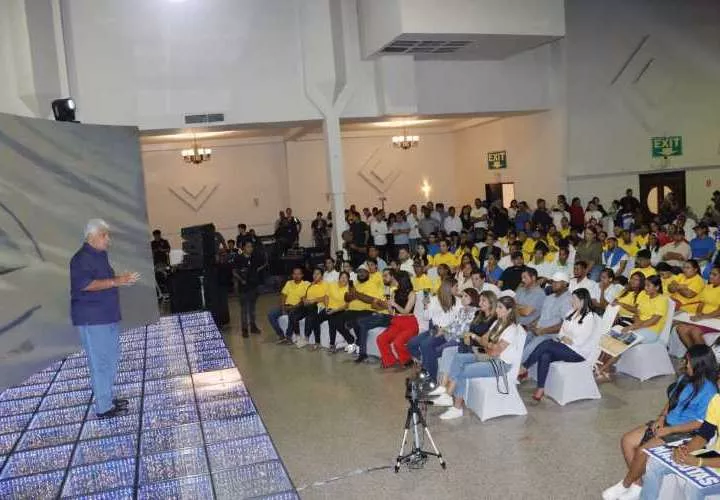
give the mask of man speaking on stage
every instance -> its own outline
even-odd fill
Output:
[[[113,399],[113,384],[117,370],[119,355],[119,323],[121,319],[118,287],[134,285],[140,277],[138,273],[125,273],[116,276],[109,262],[107,251],[110,244],[109,225],[101,219],[91,219],[87,224],[85,231],[85,242],[70,261],[71,303],[71,315],[73,325],[78,328],[83,346],[87,355],[92,387],[95,398],[95,412],[99,418],[109,418],[127,413],[128,399]]]

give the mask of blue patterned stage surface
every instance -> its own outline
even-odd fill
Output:
[[[83,353],[76,353],[32,376],[19,386],[7,389],[0,396],[0,499],[34,499],[80,497],[98,499],[219,499],[262,498],[288,500],[299,498],[292,483],[218,330],[207,312],[161,318],[159,323],[123,332],[121,336],[121,356],[116,383],[116,396],[130,399],[128,415],[99,421],[92,410],[87,359]]]

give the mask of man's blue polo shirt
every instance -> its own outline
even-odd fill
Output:
[[[709,237],[708,235],[703,238],[695,238],[689,241],[692,253],[692,259],[703,258],[708,258],[707,255],[710,254],[711,256],[715,249],[716,244],[714,238]]]
[[[114,288],[93,292],[83,291],[93,280],[110,279],[115,277],[114,271],[110,265],[106,251],[97,250],[85,242],[79,251],[74,255],[70,262],[71,300],[71,314],[72,322],[74,326],[109,324],[119,322],[121,318],[118,289]]]

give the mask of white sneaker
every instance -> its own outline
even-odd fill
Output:
[[[453,397],[446,393],[445,393],[436,398],[437,399],[432,400],[434,406],[449,407],[453,406],[454,402]]]
[[[300,349],[305,347],[308,343],[304,336],[300,336],[299,337],[296,342],[296,347]]]
[[[443,395],[447,393],[446,388],[443,386],[438,386],[433,390],[428,393],[428,396],[433,396],[431,397]]]
[[[345,351],[350,354],[352,354],[358,351],[359,350],[357,345],[355,344],[350,344],[345,347]]]
[[[636,484],[632,484],[629,489],[628,487],[624,493],[618,497],[618,500],[638,500],[642,491],[642,487]]]
[[[624,487],[623,482],[624,481],[620,481],[620,482],[607,489],[603,491],[602,496],[603,500],[620,500],[621,496],[631,489]]]
[[[447,420],[456,419],[462,417],[464,413],[463,409],[461,409],[454,407],[451,407],[438,417],[442,420]]]

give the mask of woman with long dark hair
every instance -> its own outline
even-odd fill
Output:
[[[395,289],[391,299],[387,301],[388,308],[393,316],[387,329],[377,337],[376,342],[381,355],[382,368],[387,368],[397,364],[406,367],[412,365],[412,358],[406,344],[410,339],[418,334],[418,324],[414,312],[416,296],[409,273],[402,271],[392,272],[392,279]]]
[[[311,350],[316,350],[320,348],[321,338],[321,325],[327,318],[324,311],[328,290],[328,284],[324,282],[322,269],[314,268],[312,275],[312,281],[306,292],[302,302],[307,309],[307,313],[305,318],[304,337],[300,337],[295,345],[299,348],[307,346],[311,333],[314,334],[314,339],[315,343],[308,348]]]
[[[524,363],[519,373],[519,379],[527,378],[528,369],[537,362],[537,388],[532,397],[537,401],[541,401],[544,396],[544,388],[551,363],[557,361],[576,363],[587,360],[596,350],[596,342],[593,336],[597,316],[592,311],[592,300],[587,289],[581,288],[574,290],[571,299],[572,311],[564,320],[560,329],[557,340],[548,339],[537,346]]]
[[[621,448],[629,470],[624,479],[603,492],[602,497],[606,500],[615,500],[636,493],[631,497],[636,499],[642,488],[638,483],[645,472],[648,455],[642,451],[690,436],[701,427],[708,405],[717,392],[718,366],[712,349],[705,345],[694,345],[689,348],[685,357],[686,371],[668,390],[668,400],[657,418],[624,434],[621,441]],[[659,489],[659,485],[645,484],[644,487]],[[646,498],[657,498],[656,494]]]
[[[464,413],[463,408],[465,397],[466,381],[471,378],[482,377],[493,377],[497,375],[496,368],[501,371],[500,376],[504,376],[510,371],[512,362],[518,360],[522,352],[523,346],[520,342],[522,329],[517,323],[516,303],[514,299],[508,296],[499,298],[496,309],[497,319],[487,333],[482,336],[467,337],[467,342],[476,341],[492,359],[488,360],[484,359],[478,360],[474,353],[459,353],[454,356],[450,366],[447,383],[445,387],[446,392],[433,401],[436,406],[451,406],[448,410],[439,417],[443,420],[448,420],[462,417]]]
[[[631,323],[633,318],[638,310],[637,302],[640,294],[644,292],[645,284],[645,275],[640,272],[634,272],[631,276],[624,291],[620,293],[612,303],[612,305],[619,305],[620,307],[616,321],[616,323],[625,326]]]
[[[682,273],[676,276],[672,281],[668,287],[668,291],[672,299],[677,303],[679,311],[691,313],[697,309],[698,300],[697,298],[705,286],[697,260],[693,259],[689,259],[682,265]]]
[[[429,265],[429,256],[427,250],[427,248],[424,243],[417,242],[415,250],[415,254],[412,257],[413,261],[421,261],[426,270]]]
[[[336,338],[339,330],[348,345],[352,345],[356,342],[353,335],[349,333],[342,322],[340,314],[347,309],[348,304],[344,299],[350,287],[350,277],[349,273],[345,271],[340,271],[337,282],[328,284],[328,291],[325,304],[325,316],[328,321],[330,346],[328,350],[332,354],[337,353],[336,344]]]

